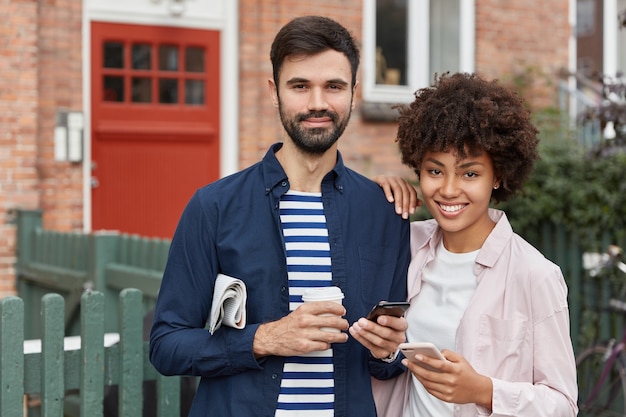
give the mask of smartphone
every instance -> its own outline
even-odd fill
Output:
[[[415,359],[415,354],[420,354],[442,360],[447,360],[442,354],[438,348],[432,343],[428,342],[416,342],[412,343],[403,343],[399,345],[399,349],[404,355],[408,360],[421,366],[432,371],[438,372],[440,371],[427,365]]]
[[[381,315],[387,315],[397,317],[402,317],[410,305],[410,302],[400,302],[380,301],[373,307],[367,316],[367,319],[376,322],[377,318]]]

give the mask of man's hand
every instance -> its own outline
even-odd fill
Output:
[[[370,321],[365,318],[361,318],[350,327],[349,331],[351,335],[365,347],[370,350],[373,357],[381,359],[387,357],[398,349],[398,345],[406,341],[406,337],[405,333],[408,327],[407,320],[403,317],[398,318],[386,315],[382,315],[378,317],[377,322]]]
[[[344,343],[348,340],[348,336],[344,331],[348,329],[348,321],[342,318],[346,311],[342,305],[331,301],[321,301],[304,303],[288,315],[276,321],[260,325],[254,337],[253,348],[254,353],[257,358],[270,355],[281,356],[290,356],[329,349],[332,343]],[[323,328],[337,329],[335,331],[321,330]]]
[[[378,175],[371,179],[384,189],[383,190],[388,201],[395,204],[396,213],[406,219],[415,212],[416,208],[422,204],[418,198],[416,189],[403,178],[396,176],[392,176]]]

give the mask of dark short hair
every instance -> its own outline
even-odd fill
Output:
[[[350,62],[352,74],[352,87],[356,82],[356,75],[359,64],[359,50],[356,41],[347,29],[337,22],[329,18],[320,16],[302,16],[294,19],[282,27],[275,37],[271,47],[270,56],[273,69],[273,79],[277,86],[281,67],[285,59],[290,56],[299,55],[309,56],[329,50],[333,50],[343,53]]]
[[[403,162],[414,169],[419,178],[423,157],[426,152],[454,152],[460,158],[485,152],[492,158],[496,178],[500,180],[500,187],[492,192],[492,198],[497,202],[506,200],[522,189],[525,182],[532,172],[537,157],[538,131],[531,120],[529,111],[518,94],[502,85],[496,80],[488,81],[475,74],[457,73],[450,75],[446,73],[435,79],[433,86],[420,89],[415,94],[415,100],[408,105],[398,106],[400,113],[397,139]]]

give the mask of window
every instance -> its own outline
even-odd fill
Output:
[[[474,0],[364,0],[363,66],[363,96],[365,101],[395,103],[412,101],[416,90],[431,84],[434,73],[461,71],[474,72]]]
[[[596,4],[595,0],[578,0],[576,6],[576,24],[575,28],[577,37],[589,36],[593,34],[595,30],[595,20]]]
[[[129,102],[135,104],[185,105],[196,106],[205,104],[206,52],[202,47],[167,44],[151,44],[143,42],[131,42],[105,41],[103,45],[102,76],[103,100],[107,102]]]

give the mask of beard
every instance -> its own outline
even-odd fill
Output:
[[[298,114],[290,118],[283,112],[282,105],[279,101],[279,108],[280,118],[284,128],[296,147],[305,153],[312,155],[321,155],[331,148],[343,133],[350,119],[351,111],[342,119],[337,113],[329,111],[316,111],[305,114]],[[306,128],[302,127],[301,122],[309,118],[319,118],[324,117],[331,118],[332,126],[325,128]]]

